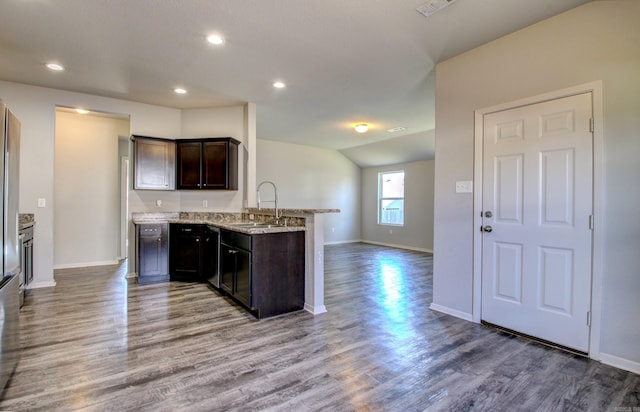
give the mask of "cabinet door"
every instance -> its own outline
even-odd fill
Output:
[[[202,146],[201,142],[177,142],[177,189],[201,189],[201,150]]]
[[[235,249],[225,244],[220,244],[220,287],[228,293],[233,295],[234,291],[234,284],[236,261],[236,256]]]
[[[138,225],[138,283],[153,281],[167,280],[168,276],[168,236],[167,224],[155,224],[151,225]]]
[[[140,240],[140,250],[139,257],[140,271],[139,276],[145,277],[148,276],[157,276],[167,274],[167,266],[166,251],[164,245],[164,243],[161,238],[142,237]]]
[[[166,140],[140,137],[134,137],[134,167],[135,171],[134,178],[134,189],[165,190],[175,190],[175,142]]]
[[[219,235],[219,231],[209,228],[204,229],[203,242],[203,254],[202,258],[203,262],[203,269],[202,274],[204,279],[208,280],[214,287],[219,287]]]
[[[203,159],[202,163],[203,171],[203,188],[208,189],[227,189],[227,163],[228,159],[227,154],[228,142],[224,141],[215,141],[213,142],[203,142]]]
[[[171,247],[170,272],[172,276],[190,281],[197,281],[200,277],[201,249],[201,237],[198,235],[183,235],[181,236],[172,237]]]
[[[234,295],[237,299],[247,307],[252,308],[252,302],[251,283],[252,279],[251,266],[251,253],[241,249],[236,249],[236,289]]]

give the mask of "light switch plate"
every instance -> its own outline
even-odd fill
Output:
[[[37,207],[40,208],[45,208],[46,206],[46,199],[44,198],[38,198],[37,203]]]
[[[455,187],[456,191],[456,193],[472,193],[473,189],[473,182],[471,181],[456,181]]]

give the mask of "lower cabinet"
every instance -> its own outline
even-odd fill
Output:
[[[304,304],[304,232],[292,232],[249,235],[221,229],[220,256],[220,288],[251,311],[259,318],[263,318],[302,309]]]
[[[170,260],[169,258],[171,280],[188,281],[200,281],[201,277],[203,262],[203,231],[204,225],[196,224],[176,224],[172,223],[170,226]]]
[[[140,224],[136,225],[136,247],[137,251],[136,270],[138,277],[138,283],[142,284],[167,281],[169,280],[168,261],[168,223],[155,223],[153,224]]]
[[[171,276],[171,280],[195,282],[205,282],[217,274],[219,234],[219,229],[213,228],[203,224],[190,224],[172,223],[170,226],[170,247],[169,272]]]
[[[140,284],[173,280],[195,282],[208,282],[237,301],[260,319],[302,309],[304,304],[305,264],[305,231],[256,234],[247,234],[208,226],[204,224],[158,223],[136,224],[137,273]]]

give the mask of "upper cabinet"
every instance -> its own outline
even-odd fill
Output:
[[[218,138],[173,140],[133,135],[132,139],[134,143],[134,189],[161,190],[238,190],[238,150],[240,142],[230,137]]]
[[[134,143],[134,189],[161,190],[175,190],[175,160],[176,146],[175,142],[171,140],[139,136],[132,136]]]
[[[184,190],[238,190],[238,147],[240,142],[232,138],[212,138],[210,139],[186,139],[177,141],[176,162],[176,171],[177,189]]]

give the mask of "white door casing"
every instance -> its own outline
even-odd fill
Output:
[[[513,330],[585,352],[589,352],[589,335],[588,316],[591,306],[591,265],[593,197],[593,135],[591,129],[593,114],[591,92],[483,114],[482,227],[491,226],[492,230],[482,234],[482,258],[481,319]]]

